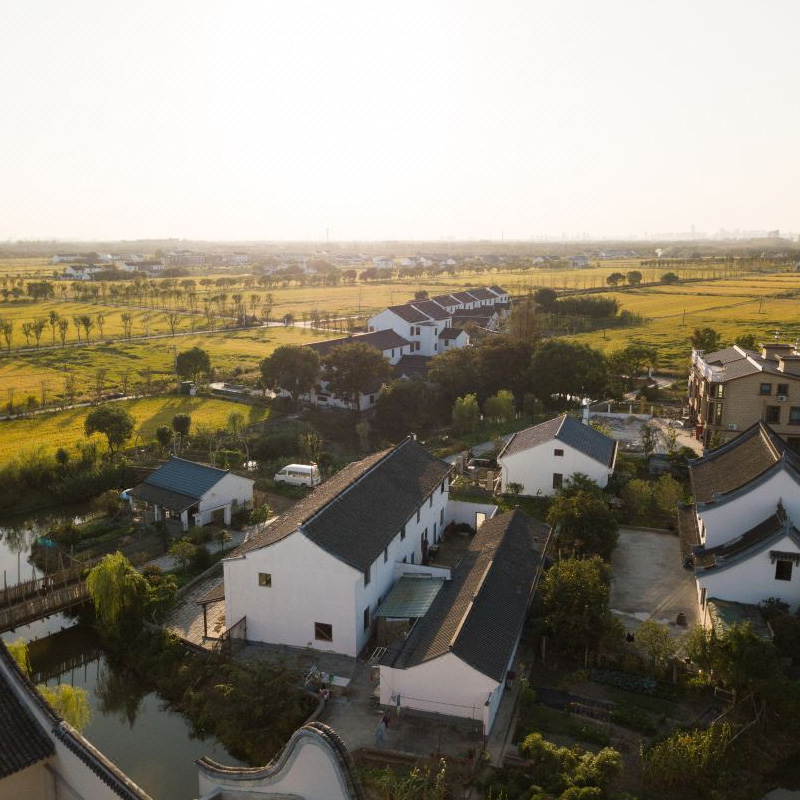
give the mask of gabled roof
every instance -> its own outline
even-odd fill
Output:
[[[553,440],[557,440],[577,450],[587,456],[609,467],[614,463],[617,445],[613,439],[567,415],[562,415],[553,419],[514,434],[498,457],[509,456]]]
[[[441,320],[448,319],[452,316],[448,311],[436,302],[432,300],[424,300],[420,301],[413,301],[408,304],[411,305],[420,312],[435,320]]]
[[[453,340],[457,338],[464,333],[463,329],[459,329],[450,327],[446,327],[439,334],[438,338],[444,340]]]
[[[423,378],[427,377],[432,357],[416,355],[403,355],[394,367],[395,375],[400,376],[404,375],[408,377],[419,376]]]
[[[147,477],[143,483],[150,487],[155,487],[190,498],[199,499],[229,473],[225,470],[172,456],[168,461]]]
[[[508,292],[500,286],[496,285],[491,285],[490,290],[501,296],[507,296]]]
[[[405,321],[411,323],[429,322],[430,318],[425,314],[419,311],[412,305],[407,304],[405,305],[401,305],[389,306],[388,309]]]
[[[477,300],[471,293],[464,291],[460,292],[455,292],[451,295],[460,303],[471,303]]]
[[[359,334],[351,336],[310,343],[306,346],[315,350],[321,358],[325,356],[335,347],[347,344],[362,343],[370,346],[382,352],[391,349],[409,345],[409,341],[390,329]]]
[[[494,306],[485,306],[472,309],[457,309],[452,316],[455,318],[481,318],[488,319],[494,316],[499,316]]]
[[[720,545],[710,548],[700,546],[694,548],[694,557],[696,574],[700,575],[711,570],[719,571],[742,561],[764,550],[777,541],[789,536],[798,548],[798,557],[800,557],[800,534],[789,519],[780,502],[775,513],[743,534]]]
[[[689,463],[689,471],[692,490],[696,503],[707,503],[715,501],[721,496],[742,488],[783,460],[796,471],[800,468],[800,456],[792,451],[786,442],[774,433],[764,422],[758,421],[729,442],[700,458]]]
[[[393,641],[381,661],[381,665],[401,669],[413,667],[451,652],[478,671],[499,682],[505,678],[505,671],[518,640],[544,556],[544,548],[549,532],[547,526],[531,521],[518,509],[489,519],[478,530],[451,581],[447,581],[437,594],[428,612],[405,639]]]
[[[444,307],[458,305],[459,301],[451,294],[446,294],[444,295],[438,295],[433,297],[432,300],[440,305]]]
[[[479,300],[495,300],[497,299],[496,295],[487,288],[470,288],[468,291],[471,295]]]
[[[407,438],[398,445],[351,464],[300,501],[260,533],[234,551],[232,558],[271,545],[299,531],[324,550],[353,567],[363,571],[372,564],[431,493],[439,487],[452,469],[451,465],[432,455],[412,438]]]

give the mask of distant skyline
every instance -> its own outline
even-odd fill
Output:
[[[0,34],[0,239],[119,240],[123,239],[282,240],[530,240],[654,238],[667,232],[798,231],[794,191],[800,172],[795,138],[800,114],[794,99],[795,44],[800,8],[789,0],[653,4],[624,1],[555,3],[412,0],[393,5],[362,0],[303,2],[176,0],[122,5],[94,0],[34,0],[5,6]]]

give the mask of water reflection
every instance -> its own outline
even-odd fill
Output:
[[[65,683],[86,688],[93,717],[82,733],[97,747],[154,798],[161,800],[190,800],[198,795],[197,769],[194,762],[204,754],[223,764],[240,765],[213,737],[199,738],[190,721],[180,713],[170,708],[163,698],[143,685],[125,666],[108,659],[93,631],[85,626],[78,625],[30,643],[30,657],[34,681],[53,685]]]

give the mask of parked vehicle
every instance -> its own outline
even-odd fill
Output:
[[[499,468],[496,460],[492,458],[480,458],[476,457],[469,460],[467,467],[467,472],[474,473],[483,470],[496,470]]]
[[[274,481],[276,485],[303,485],[311,487],[319,485],[322,479],[318,466],[315,464],[306,465],[302,464],[289,464],[274,475]]]

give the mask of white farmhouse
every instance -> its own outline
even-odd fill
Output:
[[[464,557],[449,580],[416,578],[425,598],[426,611],[405,636],[401,635],[390,644],[380,662],[380,704],[481,720],[485,735],[490,731],[506,684],[507,675],[513,668],[521,633],[532,596],[542,570],[549,529],[516,510],[488,519],[477,531]],[[402,614],[402,608],[396,608],[391,614]]]
[[[130,492],[135,502],[143,503],[152,512],[154,521],[178,519],[183,531],[187,531],[191,525],[200,526],[214,522],[229,525],[233,514],[242,509],[252,507],[254,480],[236,475],[225,470],[172,456],[167,462],[156,470]]]
[[[391,330],[412,343],[412,354],[431,357],[439,354],[439,335],[446,327],[452,327],[452,315],[437,303],[431,300],[424,300],[402,305],[392,306],[367,320],[369,332]]]
[[[689,465],[689,471],[695,504],[679,510],[679,525],[685,565],[694,567],[700,605],[705,617],[708,603],[712,598],[736,603],[756,605],[770,597],[777,597],[797,609],[800,605],[800,537],[794,523],[800,521],[800,457],[763,422],[758,422],[734,439]]]
[[[228,629],[246,619],[247,640],[313,648],[356,656],[371,638],[374,613],[395,581],[395,563],[419,564],[426,558],[428,547],[437,543],[449,521],[447,517],[450,465],[429,453],[410,437],[397,446],[352,463],[239,548],[224,563],[225,611]]]
[[[614,471],[617,449],[615,441],[596,430],[567,415],[563,415],[514,434],[498,457],[498,462],[501,468],[501,491],[508,491],[509,484],[515,483],[523,485],[521,493],[529,496],[552,495],[570,478],[577,473],[585,474],[603,488]]]

